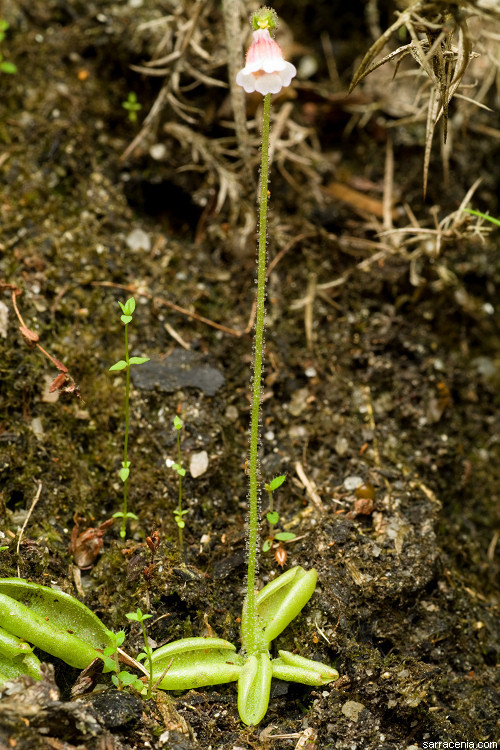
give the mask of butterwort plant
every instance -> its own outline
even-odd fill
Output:
[[[257,301],[254,340],[253,386],[250,430],[248,548],[246,592],[241,619],[241,650],[238,654],[235,645],[223,639],[195,637],[175,641],[159,648],[152,653],[153,681],[159,680],[158,687],[168,690],[190,689],[234,681],[238,683],[238,709],[241,720],[248,725],[257,725],[266,714],[270,697],[272,677],[313,686],[323,685],[338,678],[338,671],[332,667],[283,650],[278,651],[278,658],[271,659],[270,644],[301,611],[315,590],[317,574],[314,569],[307,571],[299,566],[293,567],[269,583],[259,593],[255,591],[259,548],[259,483],[258,449],[260,440],[261,381],[263,364],[269,156],[269,135],[271,96],[290,84],[296,72],[292,64],[284,60],[281,49],[271,35],[276,26],[277,16],[270,8],[261,8],[252,17],[253,41],[247,53],[245,66],[237,75],[236,80],[249,94],[256,91],[263,96],[262,156],[261,163],[259,233],[257,268]]]
[[[130,366],[139,365],[149,361],[149,357],[129,357],[128,325],[132,322],[135,305],[135,298],[129,298],[125,304],[119,302],[122,313],[120,318],[124,328],[124,341],[125,359],[117,362],[108,369],[112,372],[121,371],[125,371],[126,382],[125,383],[125,429],[123,458],[119,472],[119,475],[123,485],[123,502],[122,511],[115,513],[113,517],[122,519],[120,533],[121,538],[125,540],[126,534],[127,519],[137,519],[136,515],[128,511],[128,483],[131,464],[128,457],[128,447],[130,423]]]
[[[238,711],[245,725],[257,725],[264,717],[268,708],[272,677],[317,687],[338,679],[338,671],[332,667],[281,649],[275,659],[270,656],[270,645],[299,614],[314,592],[317,579],[316,571],[294,566],[256,592],[255,588],[258,561],[259,477],[258,454],[264,335],[270,100],[271,94],[290,84],[296,69],[284,60],[280,48],[270,35],[276,25],[276,14],[268,8],[262,8],[253,17],[254,36],[243,70],[238,73],[237,82],[250,92],[257,91],[264,96],[263,113],[259,235],[257,273],[257,303],[250,435],[248,545],[246,593],[241,620],[241,649],[238,653],[235,645],[223,639],[195,637],[175,641],[151,651],[144,625],[145,615],[139,610],[126,616],[141,625],[146,650],[138,657],[146,660],[147,668],[136,662],[144,674],[143,681],[121,670],[119,659],[124,632],[113,633],[87,608],[68,594],[18,579],[0,579],[0,681],[22,674],[31,674],[36,680],[42,677],[40,663],[29,643],[57,657],[82,670],[98,657],[112,673],[115,685],[120,688],[131,685],[143,692],[143,682],[147,678],[147,697],[155,687],[170,690],[191,689],[234,681],[238,683]],[[128,455],[130,381],[130,367],[146,362],[147,358],[129,357],[128,330],[135,308],[135,302],[133,298],[120,305],[125,333],[125,358],[111,367],[110,371],[126,371],[125,410],[125,445],[120,477],[124,486],[124,510],[117,515],[122,518],[121,536],[126,537],[126,520],[134,516],[127,511],[127,486],[130,470]],[[283,479],[279,476],[265,489],[272,495]],[[269,524],[277,520],[271,508]]]

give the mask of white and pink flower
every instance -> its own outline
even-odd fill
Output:
[[[294,65],[284,60],[282,51],[278,43],[271,38],[268,28],[261,28],[253,32],[253,41],[247,52],[245,67],[239,71],[236,77],[236,83],[244,88],[247,93],[258,92],[263,95],[279,93],[283,87],[289,86],[297,71]]]

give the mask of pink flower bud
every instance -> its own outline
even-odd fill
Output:
[[[282,51],[277,42],[272,39],[267,28],[254,31],[253,36],[253,41],[246,55],[246,66],[236,75],[236,83],[244,88],[247,93],[257,91],[263,95],[279,93],[283,87],[289,86],[292,79],[296,74],[296,69],[294,65],[284,60]]]

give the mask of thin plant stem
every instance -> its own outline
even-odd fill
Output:
[[[147,691],[147,699],[150,699],[152,696],[152,680],[153,672],[152,653],[151,648],[148,641],[146,629],[143,620],[140,621],[143,634],[144,641],[145,647],[145,651],[148,662],[149,673],[149,677]]]
[[[255,593],[255,582],[258,559],[258,547],[257,543],[259,508],[258,463],[258,452],[260,433],[261,386],[263,360],[264,336],[267,226],[269,155],[269,131],[271,95],[267,94],[264,98],[262,133],[262,153],[260,183],[260,204],[259,229],[256,315],[254,345],[253,385],[250,434],[249,479],[249,507],[248,554],[246,609],[248,627],[245,646],[249,657],[258,651]]]
[[[125,349],[125,360],[127,364],[126,371],[125,404],[125,425],[124,454],[123,463],[124,467],[128,467],[128,444],[130,417],[129,403],[130,393],[130,374],[129,355],[128,332],[128,323],[124,325]],[[120,535],[123,540],[126,536],[127,510],[128,504],[128,475],[123,484],[123,513]]]
[[[182,521],[183,516],[182,511],[182,475],[180,471],[178,473],[179,482],[178,483],[179,488],[178,495],[178,518]],[[179,548],[184,557],[183,530],[182,526],[178,522]],[[181,466],[181,458],[180,435],[180,430],[176,430],[177,436],[178,463],[179,469]]]
[[[268,491],[269,505],[269,513],[273,513],[274,510],[273,493],[272,491]],[[269,536],[272,537],[274,529],[275,524],[268,521],[269,527]]]

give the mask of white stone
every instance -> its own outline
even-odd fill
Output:
[[[148,233],[138,227],[130,232],[126,239],[127,247],[131,250],[135,252],[141,250],[148,252],[151,250],[151,239]]]
[[[348,491],[354,490],[362,484],[363,484],[363,480],[361,477],[352,475],[345,478],[344,483],[344,488]]]
[[[149,150],[150,156],[155,160],[160,161],[166,158],[167,152],[166,146],[162,143],[158,143],[152,145]]]
[[[207,471],[208,467],[208,455],[206,451],[202,451],[192,455],[190,462],[190,472],[192,477],[196,478],[202,475]]]

